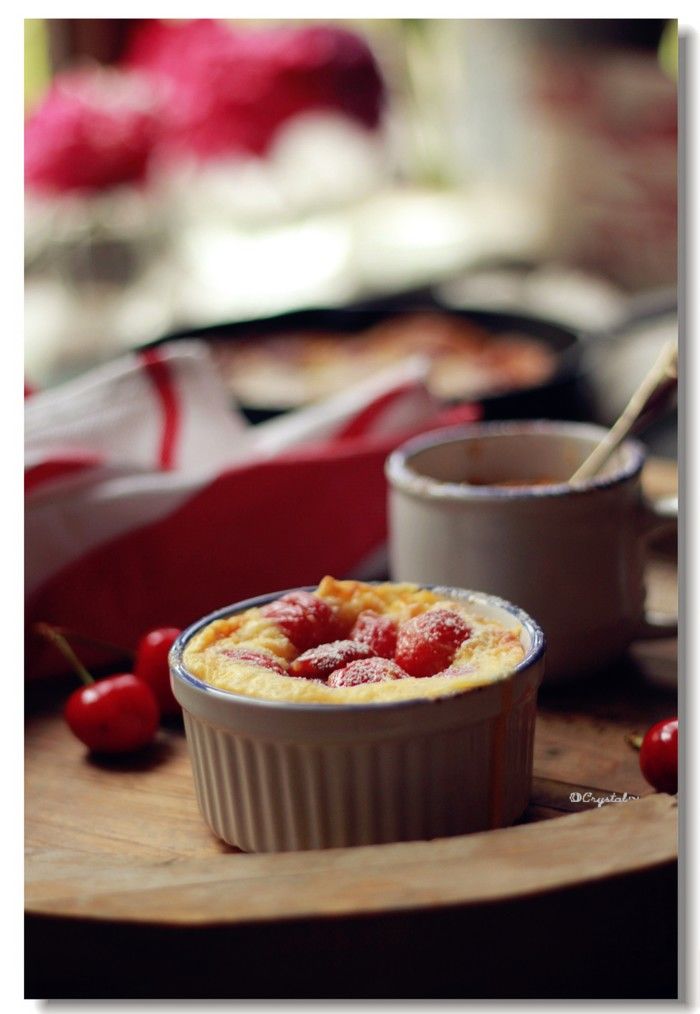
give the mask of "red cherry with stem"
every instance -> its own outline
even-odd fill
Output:
[[[134,668],[134,674],[150,686],[164,715],[180,714],[181,709],[171,690],[168,656],[172,645],[181,632],[180,628],[167,627],[150,630],[141,637],[137,647]]]
[[[134,751],[153,741],[158,728],[160,715],[157,702],[153,693],[147,685],[132,673],[114,675],[80,688],[72,693],[65,705],[64,716],[74,735],[93,751],[103,753],[120,753]]]
[[[639,760],[641,772],[645,778],[657,791],[675,794],[678,788],[678,719],[675,717],[658,722],[648,730],[642,741]]]
[[[132,673],[117,674],[96,682],[79,660],[64,637],[48,625],[38,624],[36,630],[51,641],[71,664],[85,685],[74,691],[67,700],[64,710],[64,716],[71,730],[90,750],[103,753],[120,753],[133,751],[152,742],[158,729],[160,714],[155,695],[149,686]]]

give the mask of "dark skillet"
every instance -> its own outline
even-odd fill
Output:
[[[150,344],[157,345],[169,341],[195,338],[212,342],[226,340],[250,340],[298,330],[354,334],[394,315],[409,313],[413,310],[436,311],[469,321],[496,335],[500,333],[517,333],[539,340],[556,356],[556,368],[548,382],[535,386],[498,392],[479,398],[485,419],[545,418],[576,420],[589,420],[592,416],[592,398],[583,367],[584,338],[572,328],[537,317],[491,310],[445,308],[430,293],[421,292],[395,299],[384,299],[343,308],[324,308],[297,310],[273,316],[172,332]],[[242,409],[251,422],[260,422],[290,410],[288,405],[274,408],[242,404]]]

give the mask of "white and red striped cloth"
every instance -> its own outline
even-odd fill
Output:
[[[319,404],[253,427],[236,411],[203,343],[182,341],[127,356],[52,390],[31,394],[26,401],[26,593],[29,676],[46,675],[59,666],[55,652],[30,634],[35,621],[54,623],[131,650],[144,629],[158,625],[185,626],[207,611],[252,595],[318,581],[324,574],[370,576],[383,570],[386,533],[386,489],[382,463],[391,449],[412,434],[478,416],[478,409],[468,405],[445,413],[430,397],[425,386],[426,361],[411,359]],[[103,653],[86,659],[93,663],[109,661]]]

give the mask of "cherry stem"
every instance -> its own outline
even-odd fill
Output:
[[[134,652],[127,649],[122,646],[103,640],[60,626],[56,626],[51,628],[57,633],[65,638],[69,638],[80,641],[86,644],[118,654],[120,658],[134,658]]]
[[[626,742],[635,750],[640,750],[642,744],[643,738],[641,735],[628,734],[625,737]]]
[[[75,654],[67,640],[57,629],[45,623],[37,623],[34,628],[37,633],[51,642],[61,653],[74,669],[76,673],[85,685],[89,686],[95,682],[91,675]]]

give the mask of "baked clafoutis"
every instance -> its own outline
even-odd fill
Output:
[[[212,621],[190,638],[183,655],[184,667],[197,679],[228,693],[274,701],[322,704],[359,704],[442,697],[495,682],[514,670],[525,658],[519,623],[507,625],[484,613],[477,600],[451,598],[447,592],[399,583],[370,584],[354,580],[338,580],[327,575],[314,591],[300,590],[289,592],[270,602]]]

